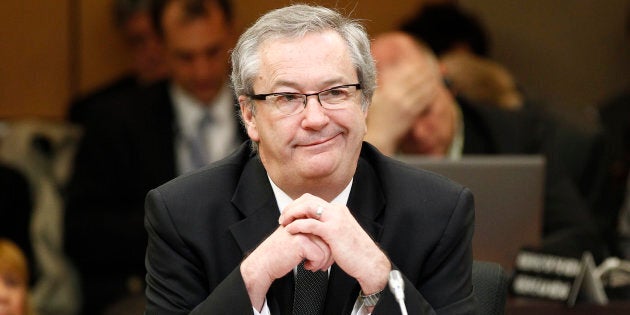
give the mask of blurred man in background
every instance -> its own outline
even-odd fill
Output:
[[[125,296],[136,294],[144,288],[144,255],[147,239],[143,226],[145,194],[151,189],[179,175],[203,166],[228,154],[241,142],[245,135],[237,119],[235,102],[228,84],[228,52],[233,44],[233,28],[231,7],[229,1],[201,0],[167,0],[152,2],[151,12],[152,20],[164,50],[164,56],[171,78],[138,90],[127,99],[118,99],[116,103],[95,106],[86,124],[85,133],[76,156],[74,175],[69,185],[66,214],[66,249],[81,274],[85,298],[84,314],[99,314],[105,306]]]
[[[123,39],[129,54],[130,63],[128,72],[115,80],[77,99],[70,104],[68,118],[72,122],[79,124],[84,124],[95,103],[106,103],[113,102],[120,98],[127,98],[135,90],[166,78],[169,74],[164,60],[162,47],[151,21],[149,6],[150,0],[115,0],[113,4],[113,13],[115,25]]]
[[[454,97],[444,80],[441,66],[433,53],[412,37],[402,32],[383,34],[374,40],[372,49],[379,71],[379,86],[374,95],[368,118],[368,132],[365,140],[377,146],[384,154],[393,155],[399,153],[428,155],[456,159],[468,154],[542,154],[547,158],[546,170],[543,236],[543,250],[559,255],[581,257],[583,251],[589,250],[600,260],[607,255],[599,226],[594,221],[588,204],[574,180],[568,175],[563,155],[558,152],[560,146],[567,145],[567,131],[535,112],[507,110],[473,104],[464,99]],[[588,151],[578,152],[570,158],[578,160],[593,153]]]

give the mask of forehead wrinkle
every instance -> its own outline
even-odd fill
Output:
[[[293,88],[300,90],[312,83],[314,84],[314,89],[325,89],[335,85],[350,84],[356,83],[357,79],[355,73],[349,74],[341,73],[338,68],[331,69],[324,77],[319,77],[320,73],[312,73],[307,65],[293,64],[289,67],[284,65],[292,62],[286,60],[279,61],[274,64],[268,63],[265,69],[268,75],[259,73],[258,78],[261,82],[266,81],[267,87],[272,89],[280,87],[286,87]],[[302,73],[300,79],[295,78],[295,73]],[[348,80],[353,81],[348,83]]]
[[[292,44],[305,38],[282,37],[265,40],[258,48],[261,65],[257,78],[259,84],[264,84],[266,89],[277,92],[273,89],[284,87],[292,88],[306,93],[315,92],[338,85],[356,83],[356,71],[349,73],[341,71],[343,67],[330,65],[338,65],[342,62],[350,62],[350,68],[354,69],[346,44],[340,45],[341,49],[328,50],[319,55],[317,60],[327,71],[317,71],[317,66],[305,59],[302,50],[306,47]],[[279,45],[286,49],[282,59],[277,59],[277,55],[272,54]],[[339,35],[335,33],[330,34],[324,32],[310,35],[323,35],[329,40],[331,35],[333,41],[340,40]],[[309,85],[309,91],[305,89]]]
[[[306,65],[297,64],[293,64],[289,67],[284,66],[288,63],[290,64],[293,61],[287,60],[277,61],[273,63],[269,62],[263,58],[263,62],[266,66],[260,70],[265,70],[265,75],[261,71],[257,77],[259,83],[263,83],[265,88],[270,89],[270,91],[275,92],[274,89],[285,87],[305,92],[314,92],[331,87],[336,84],[350,84],[347,82],[346,75],[339,73],[332,73],[326,78],[315,81],[308,68]],[[303,90],[310,82],[314,82],[315,86],[313,91],[309,91]],[[301,73],[305,74],[298,80],[293,78],[295,73]],[[300,68],[306,68],[301,70]]]

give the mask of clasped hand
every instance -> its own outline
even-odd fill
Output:
[[[354,218],[346,206],[333,204],[310,194],[304,194],[284,208],[279,218],[280,226],[253,251],[241,264],[241,272],[254,308],[261,309],[267,291],[274,280],[283,277],[302,261],[305,260],[305,268],[312,271],[327,270],[334,262],[349,275],[358,281],[364,293],[378,292],[386,286],[391,265],[388,258]]]

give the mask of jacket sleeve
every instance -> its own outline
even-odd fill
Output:
[[[422,277],[415,283],[403,276],[405,280],[405,303],[409,314],[476,314],[476,304],[472,289],[472,242],[474,223],[474,207],[473,194],[465,187],[459,194],[458,199],[437,245],[422,267]],[[372,314],[400,314],[399,305],[387,287],[384,295]]]
[[[179,236],[178,229],[171,218],[167,204],[161,196],[159,190],[151,190],[147,196],[146,203],[145,227],[148,234],[148,243],[145,262],[147,271],[146,278],[147,282],[146,295],[147,299],[146,314],[254,314],[240,271],[240,267],[236,267],[219,285],[210,292],[202,265]]]

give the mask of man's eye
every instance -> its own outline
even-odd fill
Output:
[[[341,88],[336,88],[325,92],[324,95],[326,97],[343,98],[347,97],[349,93],[348,90],[349,89]]]
[[[293,102],[299,99],[299,96],[294,94],[282,94],[277,96],[278,101],[283,102]]]
[[[327,93],[330,94],[332,96],[340,96],[345,94],[345,91],[342,89],[334,89],[332,90],[331,90]]]
[[[192,54],[184,53],[177,53],[176,55],[175,53],[175,58],[180,62],[188,62],[186,63],[192,62],[194,58]]]

